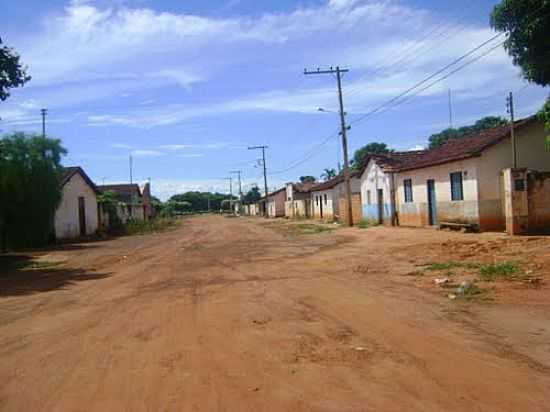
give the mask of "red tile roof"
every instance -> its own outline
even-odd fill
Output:
[[[443,145],[434,149],[422,151],[412,152],[393,153],[381,155],[373,155],[368,158],[374,159],[384,170],[397,172],[429,167],[479,156],[486,149],[504,140],[510,136],[510,126],[507,125],[481,131],[461,138],[450,139]],[[534,116],[515,122],[515,129],[518,130],[537,121],[537,117]]]
[[[333,178],[327,181],[317,184],[309,190],[311,191],[321,191],[328,190],[333,188],[344,181],[344,174],[340,172],[340,174]],[[362,171],[360,170],[352,170],[350,173],[350,178],[360,178]]]

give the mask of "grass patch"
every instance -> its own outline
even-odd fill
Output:
[[[378,226],[378,222],[377,224],[375,221],[367,219],[361,219],[361,220],[357,225],[358,228],[363,229],[367,229],[371,227]]]
[[[180,222],[180,220],[176,218],[158,218],[148,221],[136,221],[128,222],[125,226],[124,230],[126,234],[131,235],[138,235],[155,233],[162,232],[175,228]]]
[[[480,279],[486,281],[493,281],[499,278],[508,278],[508,279],[516,277],[519,273],[520,269],[519,265],[513,262],[502,262],[504,263],[488,264],[480,265],[479,269]]]
[[[313,224],[309,224],[303,223],[301,224],[296,224],[287,226],[289,230],[292,234],[301,235],[309,235],[329,232],[333,232],[334,228],[321,225]]]

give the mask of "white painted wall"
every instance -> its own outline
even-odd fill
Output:
[[[371,159],[367,165],[361,177],[361,197],[363,217],[367,219],[378,219],[378,191],[380,188],[383,192],[382,201],[384,205],[384,219],[387,220],[391,219],[391,176],[382,170],[375,160]]]
[[[93,190],[77,172],[63,187],[62,194],[62,200],[55,214],[55,233],[57,239],[70,239],[80,237],[79,212],[79,208],[78,197],[84,197],[85,205],[86,227],[86,235],[94,234],[98,228],[98,210],[96,194]]]
[[[467,223],[477,224],[479,220],[478,199],[478,171],[479,157],[453,162],[440,165],[398,173],[395,175],[396,193],[396,205],[399,216],[400,224],[409,225],[428,225],[428,200],[427,181],[432,178],[435,182],[435,191],[437,206],[438,221],[463,219]],[[462,172],[463,184],[463,201],[452,201],[451,192],[450,174],[455,172]],[[412,179],[413,197],[413,202],[405,202],[403,181],[407,179]]]
[[[319,219],[333,219],[337,212],[337,205],[338,201],[334,189],[330,189],[322,191],[315,191],[311,192],[311,201],[313,212],[313,217]],[[323,215],[321,218],[321,206],[322,208]],[[326,195],[326,201],[324,200]]]

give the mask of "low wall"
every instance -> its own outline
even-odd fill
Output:
[[[528,200],[528,227],[529,233],[538,234],[536,233],[550,234],[550,172],[529,172],[527,176],[528,188],[528,192],[527,196]]]
[[[360,194],[353,194],[352,199],[352,216],[353,224],[358,224],[363,217],[362,211],[361,196]],[[339,209],[340,213],[339,220],[342,223],[346,223],[348,214],[347,199],[345,198],[341,198],[337,201],[339,201]]]

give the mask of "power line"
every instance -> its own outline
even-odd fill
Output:
[[[441,45],[444,41],[455,36],[461,32],[465,31],[466,27],[459,23],[440,23],[434,28],[426,32],[424,36],[413,44],[404,48],[395,54],[395,56],[402,56],[392,62],[390,59],[386,59],[387,63],[378,65],[355,81],[358,82],[369,76],[373,76],[379,73],[385,69],[390,69],[393,67],[408,61],[413,57],[416,59]],[[448,33],[441,41],[420,52],[422,48],[430,44],[425,42],[430,36],[438,31],[442,26],[445,29],[434,38],[440,37]],[[345,95],[348,98],[360,91],[363,87],[359,86],[347,91]],[[465,17],[467,10],[473,6],[474,2],[471,0],[461,18]]]
[[[430,75],[406,90],[395,97],[385,102],[379,106],[353,121],[351,124],[355,124],[360,122],[373,115],[407,95],[416,89],[450,68],[459,63],[502,35],[504,33],[499,33],[472,49],[470,51],[456,59],[452,62]],[[459,70],[455,70],[448,75],[438,80],[436,83],[442,80],[457,72]],[[491,51],[504,44],[500,42],[497,46],[490,50]],[[472,63],[474,61],[460,67],[461,69]],[[427,88],[431,87],[434,83],[433,83]],[[420,90],[422,91],[426,90],[426,88]],[[484,57],[487,53],[480,57]],[[479,60],[478,58],[473,61]]]

